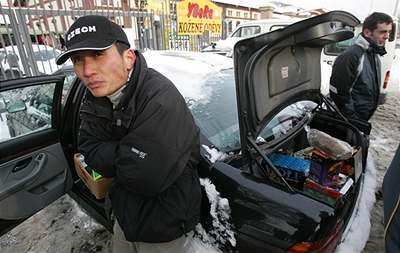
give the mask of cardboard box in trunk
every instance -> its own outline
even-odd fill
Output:
[[[112,178],[105,178],[103,177],[95,181],[88,171],[85,168],[80,159],[80,153],[78,153],[74,155],[74,163],[76,171],[78,175],[96,198],[97,199],[104,199],[108,191],[112,181]]]

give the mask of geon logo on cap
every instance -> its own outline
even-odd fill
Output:
[[[92,32],[96,32],[96,26],[82,26],[84,27],[79,27],[71,31],[67,36],[67,41],[71,40],[74,37],[79,34],[83,33]]]

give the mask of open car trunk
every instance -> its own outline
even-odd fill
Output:
[[[334,11],[296,23],[276,31],[240,41],[234,47],[235,78],[239,119],[241,154],[227,163],[216,163],[210,176],[220,192],[229,199],[233,221],[237,230],[238,249],[242,252],[286,252],[305,242],[309,252],[332,252],[338,244],[347,221],[351,215],[357,199],[360,183],[363,179],[363,161],[365,157],[366,143],[360,132],[338,113],[330,102],[320,95],[321,76],[320,55],[324,45],[353,37],[352,28],[360,22],[350,12]],[[314,102],[319,106],[298,118],[298,122],[285,133],[262,144],[258,138],[281,111],[295,103],[303,101]],[[332,147],[342,147],[345,152],[331,152]]]

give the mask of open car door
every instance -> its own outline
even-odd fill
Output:
[[[61,123],[61,104],[64,76],[59,75],[26,78],[17,80],[4,81],[0,82],[0,236],[15,226],[51,203],[70,190],[73,184],[71,172],[63,151],[59,138]]]

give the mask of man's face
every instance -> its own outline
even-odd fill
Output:
[[[111,46],[113,47],[100,51],[88,50],[80,51],[71,56],[75,72],[92,94],[96,97],[102,97],[111,95],[126,83],[130,71],[133,67],[136,57],[134,53],[131,49],[124,51],[122,55],[120,55],[115,45]]]
[[[378,46],[384,46],[384,45],[386,41],[389,37],[392,29],[392,24],[390,23],[378,23],[377,28],[372,31],[372,33],[369,29],[365,29],[364,31],[364,35],[369,38],[373,40]]]

